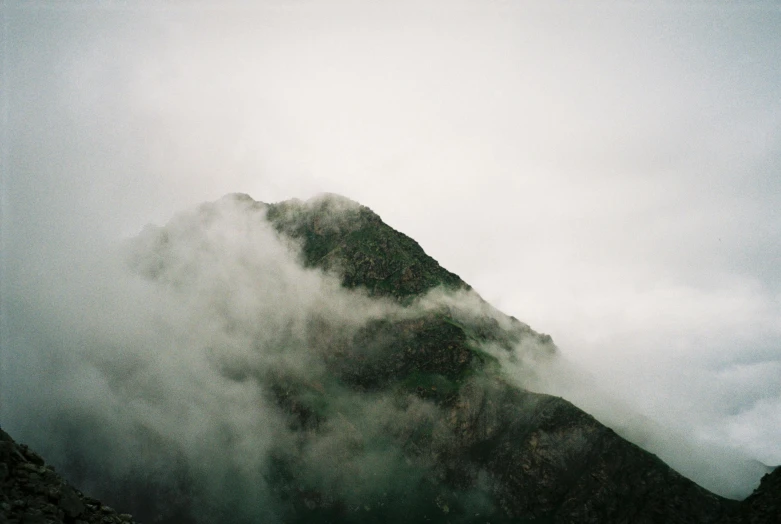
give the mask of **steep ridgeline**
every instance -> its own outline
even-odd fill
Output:
[[[770,522],[779,484],[771,479],[749,502],[757,511],[709,493],[562,398],[528,392],[504,379],[501,361],[558,358],[551,338],[492,308],[457,276],[444,269],[413,240],[389,227],[372,210],[332,194],[304,202],[260,203],[245,195],[231,195],[177,217],[164,227],[148,227],[129,247],[130,266],[164,301],[154,328],[163,332],[170,323],[187,320],[188,347],[166,350],[174,338],[161,337],[149,366],[141,353],[122,356],[130,364],[117,373],[103,359],[98,367],[118,398],[129,398],[120,429],[109,433],[97,416],[59,417],[56,428],[70,443],[61,467],[75,483],[88,483],[107,503],[130,510],[143,522],[173,523],[218,522],[354,522],[695,523]],[[105,466],[123,448],[135,450],[126,469]],[[210,399],[227,391],[231,395],[209,411]],[[95,448],[103,450],[103,460],[89,460]],[[198,387],[184,395],[189,376]],[[171,361],[177,375],[161,374]],[[86,437],[91,447],[78,445]]]
[[[360,287],[367,290],[373,295],[390,296],[403,301],[416,297],[440,285],[450,290],[471,289],[459,277],[443,268],[432,258],[424,252],[417,242],[387,225],[370,209],[335,195],[327,195],[305,203],[295,200],[269,205],[267,209],[267,218],[281,234],[302,241],[302,257],[305,265],[335,271],[341,276],[342,284],[348,288]],[[233,198],[247,198],[239,195]]]
[[[499,338],[506,349],[528,337],[536,339],[540,352],[555,353],[550,337],[535,333],[513,318],[509,320],[510,331],[499,328],[497,311],[458,322],[446,313],[417,319],[411,335],[408,325],[386,322],[382,328],[368,327],[369,336],[391,341],[382,363],[373,367],[353,365],[347,358],[340,361],[338,371],[341,379],[355,385],[376,384],[378,375],[417,386],[405,392],[434,402],[447,412],[447,444],[424,438],[404,441],[405,452],[436,457],[436,465],[430,476],[447,492],[455,494],[482,486],[488,509],[477,518],[492,522],[715,522],[723,516],[729,504],[673,471],[656,457],[631,444],[564,399],[522,391],[503,380],[497,366],[485,366],[491,358],[478,348]],[[470,289],[461,279],[439,266],[416,242],[382,222],[373,211],[333,196],[306,202],[290,201],[269,206],[267,217],[280,233],[301,240],[304,264],[338,272],[345,287],[366,289],[373,295],[388,295],[405,303],[437,286],[453,289]],[[440,511],[426,516],[444,521],[471,520],[456,496],[439,495],[434,500]],[[412,353],[393,352],[393,348],[416,348]],[[457,510],[451,518],[444,509]]]

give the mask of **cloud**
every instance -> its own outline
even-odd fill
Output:
[[[162,475],[155,481],[167,487],[171,475],[192,475],[195,490],[230,491],[232,485],[220,482],[233,474],[269,498],[265,472],[272,449],[293,452],[295,435],[285,414],[273,400],[273,386],[280,376],[289,384],[329,383],[322,362],[313,351],[327,327],[334,337],[347,337],[367,320],[386,315],[394,306],[343,290],[336,279],[299,266],[294,249],[281,242],[254,202],[227,199],[175,217],[166,229],[151,227],[124,246],[102,246],[78,259],[78,267],[49,266],[36,285],[24,289],[35,294],[12,295],[11,305],[25,304],[10,315],[12,333],[40,333],[38,340],[11,340],[5,351],[3,424],[88,485],[99,477],[122,484],[124,476],[137,474],[140,482],[154,472]],[[325,428],[323,438],[313,436],[307,446],[317,449],[329,441],[339,447],[342,433],[336,428]],[[329,392],[347,405],[358,402],[345,391],[331,388]],[[184,461],[184,471],[162,470],[174,458]],[[373,414],[350,413],[364,424]],[[94,487],[96,493],[106,492],[106,485]],[[91,477],[95,469],[104,470],[102,475]],[[381,454],[374,454],[374,462],[383,460]],[[80,468],[74,460],[89,464]]]
[[[508,361],[505,365],[512,377],[534,390],[562,396],[588,412],[626,438],[655,453],[680,472],[713,491],[734,498],[748,496],[767,466],[779,463],[777,430],[771,422],[780,392],[772,378],[777,370],[778,304],[759,294],[754,287],[738,285],[730,289],[708,291],[679,287],[640,292],[632,291],[607,298],[604,293],[581,293],[576,301],[564,296],[530,295],[527,300],[541,318],[557,319],[548,325],[551,332],[566,335],[556,339],[562,358],[554,361],[519,360],[521,367]],[[759,414],[770,416],[765,421]]]
[[[12,293],[10,327],[14,334],[38,334],[8,341],[3,379],[3,426],[37,449],[82,488],[96,496],[137,508],[140,518],[159,517],[184,520],[289,521],[292,505],[283,502],[291,497],[310,508],[330,508],[340,514],[342,506],[396,511],[395,501],[405,500],[410,508],[434,504],[437,488],[426,479],[437,464],[426,453],[417,458],[402,446],[428,427],[446,445],[448,432],[445,413],[436,405],[388,388],[376,391],[346,386],[328,362],[348,351],[360,362],[369,361],[384,348],[382,340],[356,336],[373,320],[417,318],[446,301],[444,294],[406,310],[393,301],[342,288],[339,277],[303,267],[298,244],[283,239],[266,219],[267,206],[244,195],[232,195],[175,216],[165,227],[147,226],[139,235],[120,244],[99,246],[77,259],[78,266],[62,267],[53,259],[36,283],[27,285],[24,296]],[[344,198],[324,197],[300,205],[322,208],[321,228],[343,228],[350,225],[343,217],[357,206]],[[452,507],[488,507],[486,495],[478,487],[447,503]]]

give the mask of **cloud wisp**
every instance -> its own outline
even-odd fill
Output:
[[[136,238],[84,257],[60,280],[54,266],[38,283],[35,295],[13,296],[11,303],[20,305],[10,319],[14,332],[36,331],[39,337],[13,340],[6,354],[12,372],[3,375],[3,426],[37,449],[88,492],[141,509],[139,517],[213,521],[229,517],[235,521],[285,521],[291,518],[288,497],[302,498],[304,507],[368,508],[386,505],[389,512],[400,509],[393,501],[405,500],[407,508],[434,503],[426,476],[437,465],[425,456],[414,459],[398,445],[423,430],[447,443],[446,416],[435,404],[393,391],[348,387],[329,367],[329,357],[353,350],[358,360],[371,361],[384,343],[355,337],[370,321],[417,318],[446,304],[446,296],[432,296],[406,309],[394,301],[343,288],[338,276],[302,266],[296,243],[283,239],[265,218],[266,206],[247,197],[233,195],[174,217],[165,227],[148,226]],[[458,504],[486,508],[486,495],[469,489]],[[322,227],[341,227],[338,218],[329,225],[326,215]],[[294,478],[297,491],[285,493]],[[337,215],[344,210],[336,205],[331,212]]]

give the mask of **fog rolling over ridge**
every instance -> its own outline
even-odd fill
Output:
[[[224,204],[176,217],[163,231],[151,226],[129,243],[103,251],[98,259],[80,260],[74,270],[42,282],[41,302],[28,304],[30,318],[13,317],[12,322],[36,323],[35,332],[44,332],[41,341],[26,341],[6,362],[15,372],[4,377],[4,427],[17,432],[65,469],[85,469],[78,480],[90,488],[91,475],[125,480],[129,477],[176,488],[176,475],[194,475],[197,490],[216,490],[222,503],[256,504],[263,512],[274,513],[267,483],[270,453],[302,453],[313,484],[339,491],[394,490],[393,481],[404,487],[410,479],[394,477],[405,466],[382,445],[385,420],[428,416],[410,409],[399,412],[387,398],[364,399],[327,381],[321,360],[312,352],[329,337],[338,340],[352,334],[368,320],[394,314],[399,306],[342,289],[337,278],[301,267],[292,246],[283,244],[261,214]],[[269,406],[269,389],[275,380],[293,386],[303,384],[317,395],[326,395],[341,415],[329,419],[329,429],[311,442],[300,442],[277,406]],[[347,452],[365,438],[368,450],[356,456]],[[83,462],[83,466],[69,464],[71,457]],[[100,494],[106,487],[93,487]]]
[[[6,0],[0,8],[0,387],[0,425],[64,466],[66,453],[98,457],[96,472],[72,457],[70,468],[94,479],[140,474],[160,479],[173,498],[186,478],[198,478],[202,493],[217,485],[227,499],[236,491],[223,479],[244,474],[272,516],[278,493],[267,500],[269,472],[291,462],[289,450],[344,459],[360,451],[366,463],[383,463],[411,485],[433,472],[427,464],[399,462],[394,454],[366,448],[388,417],[434,425],[440,414],[422,399],[405,406],[377,389],[368,410],[354,392],[325,381],[341,343],[388,333],[375,319],[401,315],[393,325],[408,327],[398,303],[339,290],[337,278],[298,264],[300,245],[235,212],[209,218],[187,210],[237,190],[269,203],[335,191],[368,206],[502,311],[553,337],[559,357],[543,360],[521,343],[514,354],[480,340],[481,357],[499,360],[505,382],[562,396],[708,488],[733,498],[748,495],[766,466],[781,464],[781,219],[781,68],[781,10],[775,2],[613,1],[592,5],[561,2],[404,1],[394,3],[237,1],[135,3],[83,0],[52,3]],[[421,315],[447,303],[495,317],[473,293],[436,293],[417,303]],[[344,404],[323,414],[335,439],[298,437],[324,394]],[[339,483],[325,458],[295,472],[313,487]],[[165,248],[161,226],[177,239]],[[273,390],[285,378],[297,391]],[[477,507],[483,499],[479,489],[468,498]],[[311,347],[332,348],[312,358]]]
[[[434,455],[412,453],[398,443],[423,441],[435,449],[448,450],[453,415],[447,402],[470,402],[470,390],[460,392],[439,374],[417,376],[426,393],[408,379],[400,383],[382,370],[397,332],[410,332],[410,348],[430,317],[446,312],[449,322],[512,334],[512,338],[483,339],[478,352],[451,351],[457,370],[465,357],[481,359],[519,387],[563,395],[707,488],[733,498],[748,495],[767,468],[732,450],[716,446],[704,449],[657,426],[603,393],[587,374],[566,363],[546,338],[495,310],[450,273],[451,289],[435,288],[410,303],[342,285],[347,268],[335,266],[328,272],[304,266],[301,240],[279,234],[311,219],[310,209],[318,212],[311,226],[317,236],[360,234],[353,224],[357,217],[375,216],[347,199],[327,194],[307,202],[267,206],[239,194],[178,214],[165,227],[149,226],[133,239],[83,252],[63,266],[57,261],[20,295],[12,295],[10,322],[14,334],[4,359],[2,422],[5,429],[32,445],[86,489],[110,500],[132,501],[150,514],[183,519],[165,511],[190,511],[208,521],[236,513],[234,518],[290,520],[288,497],[300,496],[314,507],[339,503],[392,508],[391,501],[405,500],[424,511],[460,511],[467,515],[496,511],[489,486],[476,479],[462,492],[439,493],[430,480],[442,467]],[[279,493],[293,477],[304,492]],[[270,208],[277,214],[276,226],[265,219]]]
[[[265,219],[263,206],[247,198],[230,197],[176,216],[165,228],[149,226],[129,242],[98,248],[86,256],[42,275],[36,294],[13,297],[13,332],[33,336],[16,342],[6,354],[3,388],[3,426],[36,447],[85,489],[112,500],[133,501],[132,485],[139,490],[135,503],[143,507],[150,490],[196,492],[195,510],[208,521],[240,509],[237,518],[286,518],[276,506],[283,473],[275,469],[277,462],[295,456],[295,475],[317,492],[345,501],[424,500],[418,483],[430,463],[410,463],[389,441],[401,432],[437,427],[444,415],[430,404],[374,391],[354,391],[338,383],[323,365],[323,352],[340,351],[369,321],[408,317],[456,300],[435,294],[404,310],[397,302],[343,288],[337,276],[302,267],[296,243],[283,240]],[[341,198],[327,197],[335,222],[320,221],[320,231],[342,227],[340,216],[358,205]],[[291,390],[297,402],[312,402],[301,421],[292,421],[285,402]],[[328,409],[329,419],[315,432],[302,433],[300,425],[324,415],[316,410]],[[464,495],[464,503],[481,510],[484,496],[478,492]],[[364,346],[361,358],[372,359],[373,348]],[[165,496],[149,512],[154,514],[166,504]]]

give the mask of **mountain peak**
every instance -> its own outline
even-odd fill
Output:
[[[90,363],[122,413],[106,425],[106,411],[58,417],[50,431],[67,437],[68,453],[62,467],[74,481],[95,486],[97,495],[145,520],[166,523],[225,522],[682,522],[728,523],[731,503],[705,490],[562,398],[531,392],[508,379],[504,365],[513,361],[535,373],[534,360],[559,358],[551,339],[487,304],[468,284],[427,255],[418,243],[385,223],[371,209],[336,194],[266,205],[244,194],[232,194],[177,216],[166,226],[148,228],[129,246],[130,267],[144,283],[145,336],[106,350],[103,338]]]
[[[348,288],[364,287],[372,295],[389,296],[400,300],[411,299],[439,286],[453,290],[471,288],[457,276],[441,267],[436,260],[427,255],[417,242],[387,225],[370,209],[342,196],[326,193],[304,202],[293,200],[269,205],[266,217],[280,234],[301,242],[303,262],[308,267],[319,267],[325,270],[334,270],[341,274],[343,285]]]

